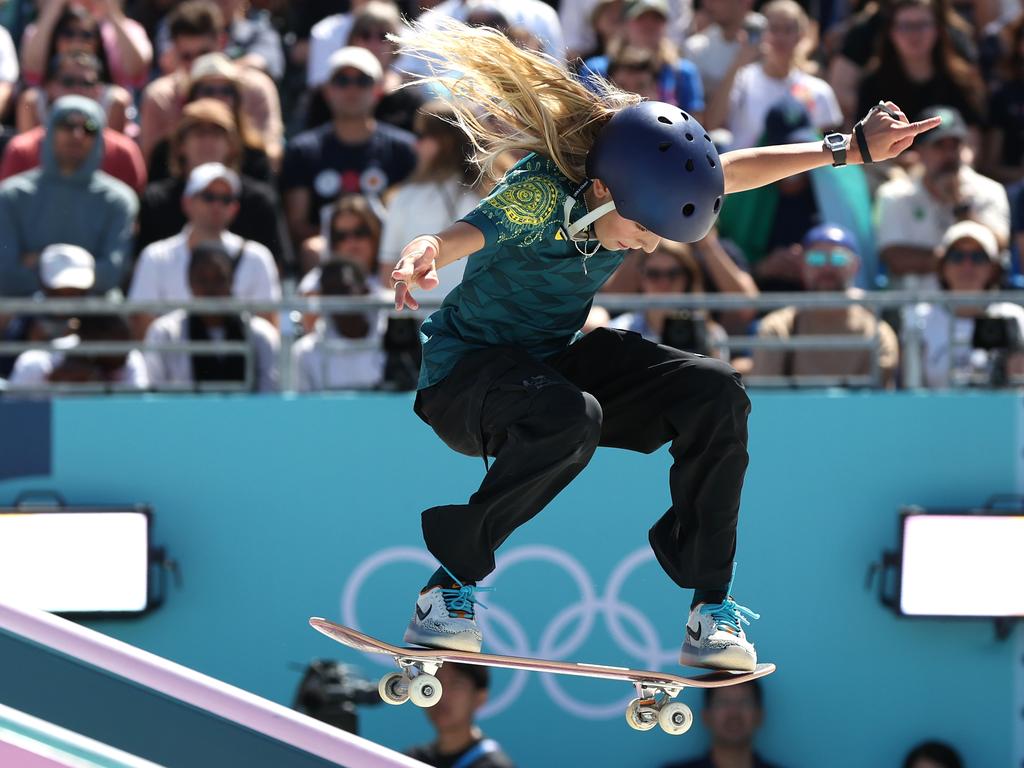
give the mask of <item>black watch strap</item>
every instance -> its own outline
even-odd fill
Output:
[[[861,159],[864,164],[869,164],[873,162],[872,158],[869,151],[867,141],[863,131],[862,122],[859,122],[854,125],[853,132],[859,148]]]
[[[847,163],[847,144],[845,138],[842,134],[833,133],[825,136],[825,147],[831,151],[833,159],[832,167],[844,167]],[[840,146],[833,146],[829,141],[834,138],[840,139]]]

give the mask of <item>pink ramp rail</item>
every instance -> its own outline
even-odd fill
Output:
[[[282,706],[168,660],[42,611],[0,603],[0,628],[98,668],[141,685],[336,764],[369,768],[424,768],[424,764],[377,744],[325,724]]]

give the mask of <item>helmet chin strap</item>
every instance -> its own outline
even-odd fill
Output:
[[[595,239],[590,236],[591,225],[598,219],[607,213],[615,209],[615,204],[612,200],[587,213],[575,222],[570,221],[571,213],[577,202],[592,184],[592,180],[587,179],[572,195],[567,195],[563,207],[563,230],[568,239],[573,242],[579,252],[585,256],[590,256],[596,253],[600,247],[600,243],[591,251],[587,251],[579,244]]]

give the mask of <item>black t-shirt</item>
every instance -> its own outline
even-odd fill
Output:
[[[241,190],[239,198],[239,211],[229,230],[245,239],[260,243],[269,249],[280,267],[289,267],[293,261],[293,251],[287,234],[276,191],[269,185],[241,176]],[[171,178],[148,184],[141,196],[138,223],[139,227],[135,242],[136,254],[149,244],[178,234],[187,222],[181,203],[185,183],[183,179]]]
[[[866,115],[868,110],[880,100],[890,100],[896,103],[913,122],[925,108],[941,105],[954,107],[959,111],[968,125],[981,127],[984,123],[984,117],[969,99],[968,94],[952,81],[937,74],[928,82],[915,82],[905,78],[886,78],[877,72],[867,74],[862,80],[858,92],[858,115]]]
[[[346,193],[361,193],[371,197],[378,196],[391,186],[409,177],[416,164],[415,137],[410,133],[380,122],[368,141],[360,145],[343,144],[337,137],[331,123],[295,135],[286,150],[281,177],[281,188],[285,191],[298,188],[308,188],[314,197],[309,212],[309,223],[319,225],[319,209]]]
[[[1004,83],[991,95],[990,106],[989,123],[991,127],[999,129],[1003,135],[1002,151],[1000,162],[1011,167],[1024,163],[1024,81],[1019,80]]]
[[[464,755],[477,748],[482,739],[474,742],[464,749],[456,753],[444,754],[438,750],[436,743],[419,745],[408,750],[407,754],[412,757],[436,768],[452,768],[457,765]],[[459,768],[514,768],[513,761],[499,748],[494,751],[481,751],[480,755],[467,763],[463,763]]]

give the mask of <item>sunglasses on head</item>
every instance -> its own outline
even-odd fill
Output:
[[[196,98],[225,98],[234,99],[237,95],[234,86],[227,84],[222,85],[198,85],[194,90],[194,94]]]
[[[958,264],[968,261],[976,265],[982,265],[989,262],[989,257],[983,250],[970,250],[952,249],[946,252],[946,260],[951,263]]]
[[[332,229],[331,236],[332,243],[338,243],[357,238],[366,239],[370,238],[373,234],[368,227],[362,226],[357,228],[349,230],[337,229]]]
[[[218,203],[227,206],[236,202],[237,198],[231,194],[219,194],[207,191],[204,191],[196,195],[199,199],[206,203],[211,204]]]
[[[64,88],[70,89],[77,88],[92,88],[98,85],[98,79],[75,78],[70,76],[61,77],[58,82]]]
[[[72,120],[64,120],[57,123],[57,128],[70,133],[81,132],[88,136],[93,136],[99,132],[99,125],[91,120],[80,121]]]
[[[65,28],[60,31],[58,36],[61,38],[71,40],[92,41],[97,36],[93,30],[69,28]]]
[[[805,261],[809,266],[818,267],[822,267],[830,265],[834,267],[844,267],[851,263],[851,255],[847,252],[843,250],[837,250],[827,251],[815,249],[807,252],[805,256]]]
[[[355,85],[361,88],[368,88],[374,85],[374,79],[370,76],[364,73],[360,73],[354,76],[339,73],[332,76],[329,82],[333,86],[339,88],[344,88]]]
[[[661,269],[654,267],[648,267],[643,269],[643,275],[646,279],[653,280],[661,280],[659,279],[672,280],[683,277],[685,273],[683,269],[679,267],[673,267]]]

